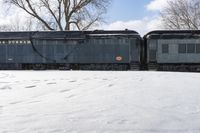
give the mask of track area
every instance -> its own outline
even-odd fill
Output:
[[[105,72],[73,71],[0,71],[0,133],[87,133],[196,133],[200,132],[199,126],[200,120],[200,81],[200,74],[196,73],[177,73],[155,72]]]

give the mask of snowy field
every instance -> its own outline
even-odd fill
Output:
[[[0,71],[0,133],[200,133],[200,74],[196,73],[173,73],[151,72],[112,72],[62,71]]]

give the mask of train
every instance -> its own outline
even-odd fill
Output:
[[[138,32],[131,30],[115,30],[111,31],[97,30],[92,31],[38,31],[16,32],[0,32],[0,70],[145,70],[168,71],[193,71],[197,72],[200,71],[200,30],[165,30],[151,31],[142,37]]]
[[[170,31],[165,30],[163,31],[154,31],[150,32],[143,37],[145,42],[145,54],[146,63],[148,66],[147,68],[150,70],[172,71],[184,71],[199,72],[200,70],[200,31],[198,30],[184,30]]]

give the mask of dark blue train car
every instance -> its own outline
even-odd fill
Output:
[[[0,69],[70,69],[97,70],[117,70],[138,69],[140,68],[141,60],[141,38],[139,34],[135,31],[131,31],[125,30],[127,31],[62,31],[40,32],[0,32]]]

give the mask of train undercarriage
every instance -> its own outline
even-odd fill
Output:
[[[167,63],[169,64],[165,63],[161,63],[163,64],[157,63],[149,63],[148,66],[148,70],[163,71],[170,71],[185,72],[200,72],[200,64],[196,64],[180,63]]]
[[[124,71],[129,70],[140,70],[140,66],[139,63],[135,64],[116,64],[77,64],[79,63],[74,64],[70,64],[54,63],[45,64],[41,63],[31,64],[21,64],[8,63],[4,64],[0,64],[0,70],[120,70]]]

